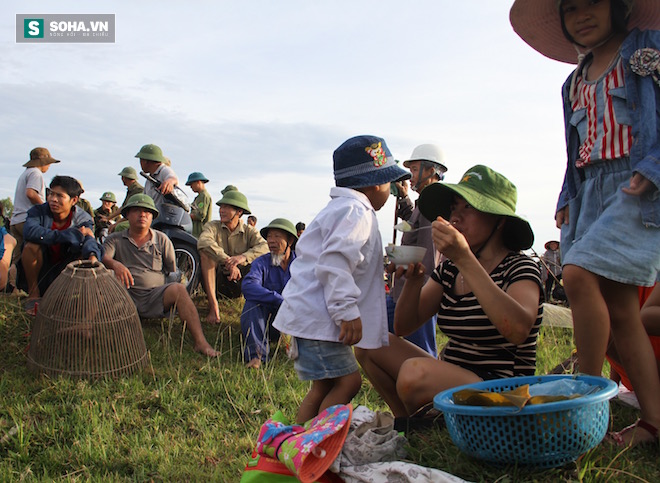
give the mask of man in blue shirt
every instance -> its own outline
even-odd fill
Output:
[[[28,299],[26,303],[26,312],[31,315],[36,315],[35,305],[46,290],[69,262],[78,259],[100,260],[104,251],[94,238],[93,221],[90,215],[76,205],[83,190],[78,181],[72,177],[59,175],[53,178],[46,192],[47,203],[34,206],[28,210],[23,233],[25,242],[22,249],[21,259],[18,268],[18,287],[28,292]]]
[[[290,264],[295,258],[294,247],[298,238],[293,223],[283,218],[276,218],[259,232],[268,243],[269,253],[259,257],[252,262],[250,270],[242,282],[242,292],[245,299],[245,303],[241,317],[241,328],[245,345],[243,356],[247,367],[258,368],[269,359],[269,341],[276,341],[280,333],[270,325],[278,311],[283,299],[281,294],[290,277]]]

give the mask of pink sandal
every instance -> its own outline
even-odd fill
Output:
[[[647,444],[652,443],[657,444],[659,440],[658,435],[658,428],[645,421],[642,419],[638,419],[635,423],[617,432],[612,432],[608,434],[608,438],[610,441],[618,446],[623,447],[629,446],[632,442],[634,437],[634,433],[627,444],[624,438],[624,435],[629,432],[634,431],[639,427],[649,433],[653,438],[652,440],[642,441],[636,444]]]

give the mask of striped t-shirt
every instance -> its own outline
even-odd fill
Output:
[[[442,359],[472,371],[483,378],[523,376],[534,375],[536,366],[536,350],[537,338],[542,319],[542,285],[540,271],[537,264],[525,254],[510,252],[490,274],[491,278],[500,289],[505,290],[513,283],[523,280],[532,280],[540,286],[537,318],[526,341],[520,345],[516,345],[506,340],[487,317],[474,294],[456,295],[453,288],[458,274],[458,269],[450,260],[446,260],[432,272],[431,278],[443,286],[444,291],[438,316],[438,326],[449,339],[443,353]]]
[[[632,144],[632,133],[624,91],[624,74],[622,61],[620,55],[612,68],[597,80],[593,81],[584,80],[584,75],[578,76],[575,88],[575,93],[572,103],[573,113],[584,109],[584,117],[577,116],[581,123],[585,123],[585,128],[578,128],[581,137],[579,151],[579,159],[575,162],[578,168],[585,166],[593,161],[618,159],[629,155]],[[586,65],[582,72],[586,73]]]

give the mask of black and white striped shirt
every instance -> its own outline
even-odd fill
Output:
[[[458,269],[450,260],[446,260],[433,271],[431,278],[443,286],[444,292],[438,316],[438,326],[449,339],[443,354],[442,359],[472,371],[484,379],[490,378],[534,375],[536,363],[536,350],[537,338],[542,319],[543,308],[541,275],[537,264],[526,254],[510,252],[489,275],[496,285],[504,291],[513,283],[523,280],[531,280],[538,284],[540,289],[537,317],[528,337],[524,343],[517,345],[507,341],[490,321],[481,307],[475,295],[471,292],[463,295],[457,295],[454,290]]]

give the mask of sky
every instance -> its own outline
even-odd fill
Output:
[[[332,153],[344,140],[359,134],[383,136],[396,159],[406,160],[417,144],[434,143],[441,147],[448,170],[445,181],[455,184],[472,165],[485,164],[509,178],[518,188],[518,213],[531,223],[536,238],[533,248],[541,255],[545,241],[559,238],[553,215],[566,164],[560,89],[573,67],[545,58],[525,44],[512,30],[508,17],[511,0],[378,0],[300,0],[128,1],[2,0],[0,10],[0,198],[14,197],[15,185],[32,148],[43,145],[59,160],[45,175],[46,184],[56,174],[72,175],[83,182],[86,197],[96,209],[103,191],[113,191],[121,202],[126,192],[117,173],[125,166],[140,167],[135,155],[143,144],[154,143],[163,149],[182,183],[192,171],[201,171],[211,180],[206,187],[216,202],[224,185],[235,184],[246,196],[260,228],[277,216],[308,223],[327,203],[333,182]],[[110,44],[16,44],[16,14],[72,14],[91,13],[115,14],[116,41]],[[384,243],[391,242],[395,203],[393,196],[377,214]]]

